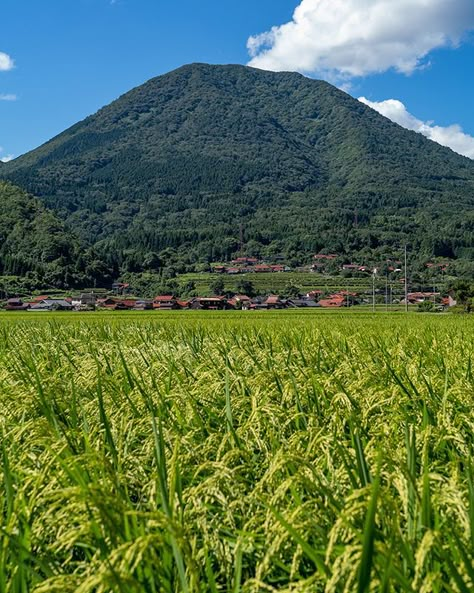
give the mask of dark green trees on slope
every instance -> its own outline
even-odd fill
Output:
[[[135,271],[166,265],[158,255],[171,249],[182,262],[227,258],[238,250],[241,231],[248,252],[267,256],[278,253],[293,259],[324,249],[366,258],[392,252],[408,241],[412,250],[427,257],[434,255],[470,258],[474,257],[474,162],[397,125],[329,84],[291,73],[271,73],[239,66],[214,66],[195,64],[154,79],[132,91],[34,151],[2,167],[0,174],[27,189],[60,215],[111,269]]]
[[[63,221],[52,211],[48,209],[37,199],[32,197],[17,187],[5,182],[0,182],[0,276],[19,276],[25,280],[24,286],[32,288],[49,286],[60,288],[88,285],[107,282],[109,271],[90,248],[85,248],[74,234],[67,230]],[[0,292],[4,292],[1,281]]]

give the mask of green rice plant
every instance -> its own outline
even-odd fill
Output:
[[[174,312],[170,313],[0,316],[0,593],[239,593],[466,592],[474,589],[474,472],[473,468],[474,400],[473,378],[474,328],[468,318],[380,315],[345,312]]]

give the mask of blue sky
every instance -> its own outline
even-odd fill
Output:
[[[0,35],[0,158],[21,154],[37,146],[133,87],[153,77],[190,62],[248,63],[271,70],[291,69],[318,78],[326,78],[396,121],[465,153],[474,158],[474,111],[472,107],[474,91],[474,0],[330,0],[184,0],[180,1],[144,0],[15,0],[2,6]],[[455,124],[463,128],[464,136],[458,128],[448,127]]]

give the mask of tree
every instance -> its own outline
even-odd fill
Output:
[[[216,295],[220,296],[224,294],[225,286],[224,282],[222,278],[218,278],[211,282],[211,283],[209,287],[212,293]]]
[[[301,291],[301,287],[297,286],[292,283],[290,283],[285,286],[283,296],[290,298],[298,298],[300,295]]]
[[[239,294],[243,294],[252,297],[256,295],[254,284],[249,280],[242,279],[237,282],[236,287],[236,292]]]
[[[189,297],[190,296],[196,296],[196,286],[194,281],[189,281],[184,284],[184,285],[182,289],[182,294]]]

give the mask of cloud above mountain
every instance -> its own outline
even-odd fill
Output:
[[[358,100],[367,105],[380,113],[392,121],[407,129],[415,131],[440,144],[450,148],[454,151],[469,158],[474,159],[474,137],[465,133],[460,126],[456,124],[444,127],[435,125],[431,122],[425,122],[417,118],[409,112],[404,104],[400,100],[391,99],[379,102],[373,102],[364,97],[360,97]]]
[[[3,52],[0,52],[0,71],[8,71],[14,68],[14,62],[12,58],[7,54]]]
[[[399,72],[409,74],[426,64],[427,55],[436,48],[457,46],[467,32],[474,29],[474,1],[467,0],[301,0],[290,22],[273,28],[269,31],[250,37],[247,44],[251,59],[249,65],[259,68],[276,71],[297,71],[308,74],[316,74],[331,79],[358,77],[394,69]]]
[[[0,146],[0,162],[6,163],[14,159],[14,155],[8,154],[4,154],[3,155],[4,151],[3,147]]]

